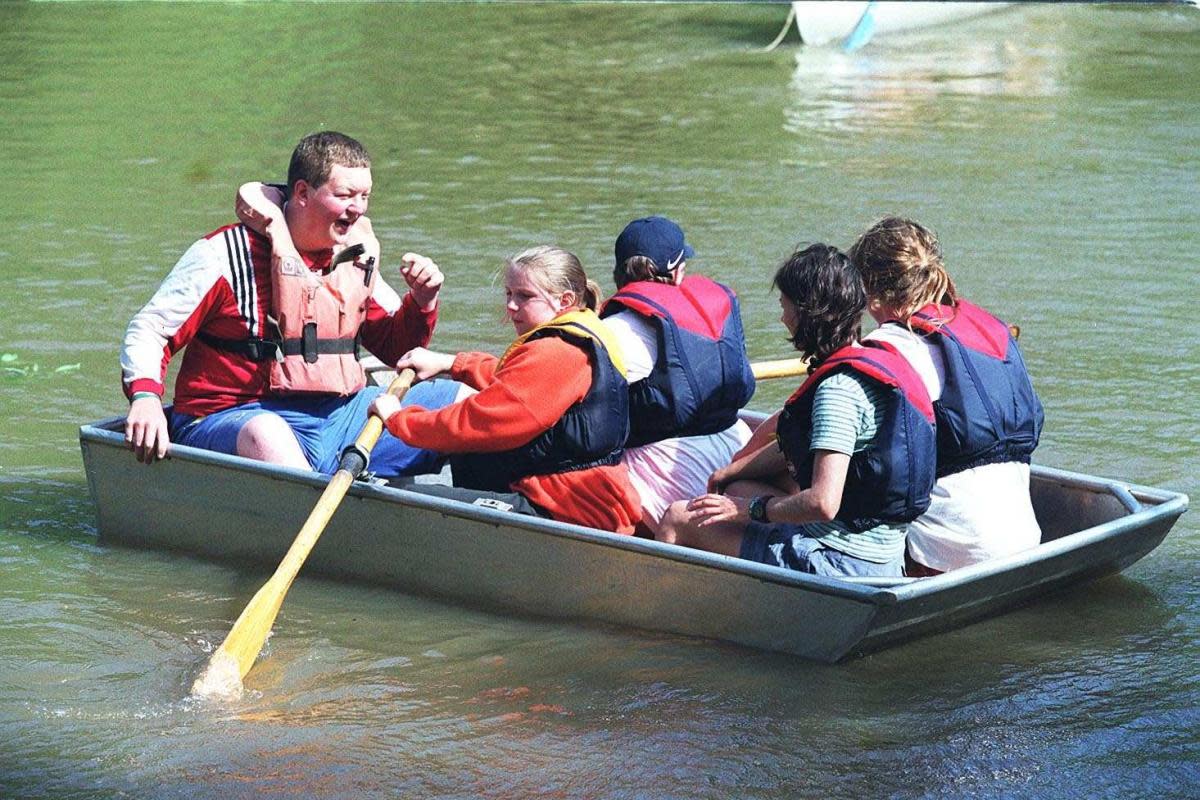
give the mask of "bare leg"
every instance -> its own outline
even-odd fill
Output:
[[[642,506],[642,514],[641,523],[651,534],[656,539],[660,540],[660,522],[647,507]]]
[[[664,515],[655,534],[657,540],[686,546],[731,556],[738,556],[746,526],[735,522],[719,522],[701,526],[692,521],[692,514],[687,509],[687,501],[678,501],[670,506]]]
[[[282,418],[271,412],[254,415],[240,430],[237,439],[237,453],[241,456],[271,463],[307,470],[312,469],[294,433]]]

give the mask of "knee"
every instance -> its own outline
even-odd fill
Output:
[[[670,505],[664,513],[655,531],[655,539],[662,542],[677,544],[681,543],[679,536],[686,513],[686,501],[676,501]]]
[[[237,443],[238,454],[244,457],[296,466],[310,467],[290,426],[280,417],[272,413],[261,413],[251,418],[238,432]]]

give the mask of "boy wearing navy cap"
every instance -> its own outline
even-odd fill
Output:
[[[676,500],[689,499],[705,492],[710,474],[727,463],[751,436],[748,427],[737,419],[737,411],[747,403],[755,390],[737,300],[732,289],[700,275],[686,276],[687,260],[695,255],[678,223],[660,215],[630,221],[614,243],[614,282],[619,290],[603,307],[601,315],[620,340],[630,386],[630,435],[624,458],[632,481],[642,498],[644,527],[653,533],[667,507]]]

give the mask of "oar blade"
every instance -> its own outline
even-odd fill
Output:
[[[252,667],[265,643],[291,584],[352,483],[354,476],[346,470],[339,470],[332,478],[273,575],[258,591],[240,614],[225,640],[211,658],[208,665],[193,685],[192,693],[199,696],[218,697],[235,697],[241,694],[242,680]]]
[[[192,695],[211,698],[236,698],[242,694],[243,680],[253,665],[263,647],[281,607],[288,588],[279,586],[273,577],[256,593],[238,618],[226,639],[213,654],[205,668],[192,686]]]

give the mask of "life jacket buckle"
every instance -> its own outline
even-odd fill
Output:
[[[302,330],[301,349],[305,362],[312,364],[317,362],[319,356],[317,330],[317,326],[315,322],[306,322]]]
[[[282,350],[277,343],[271,340],[262,338],[251,338],[246,341],[247,354],[252,361],[259,362],[274,360],[282,361]]]
[[[370,256],[364,263],[355,262],[355,265],[364,271],[363,286],[369,286],[375,266],[376,260],[374,256]]]

